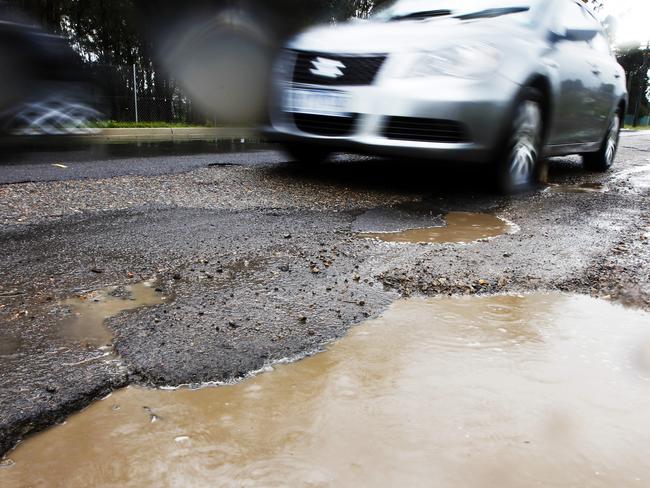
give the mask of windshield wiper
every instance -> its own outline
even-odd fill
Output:
[[[511,14],[525,12],[529,11],[531,7],[520,7],[496,8],[488,9],[472,13],[456,16],[457,19],[464,20],[468,20],[484,18],[491,18]]]
[[[401,15],[397,15],[390,18],[391,21],[412,20],[422,20],[430,18],[444,16],[448,16],[452,14],[452,10],[448,10],[436,10],[416,12]]]

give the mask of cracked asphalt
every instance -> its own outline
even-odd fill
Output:
[[[344,334],[352,325],[379,314],[398,297],[414,295],[510,293],[538,290],[559,290],[583,293],[650,310],[650,132],[624,133],[616,166],[609,174],[584,173],[577,157],[551,160],[549,182],[557,185],[603,184],[607,191],[584,193],[543,189],[513,198],[496,197],[484,187],[485,173],[481,168],[342,155],[323,165],[302,166],[291,163],[271,146],[255,145],[249,153],[238,147],[183,146],[161,150],[141,148],[77,151],[66,150],[3,154],[0,176],[0,455],[22,438],[57,422],[115,389],[130,384],[170,386],[235,380],[276,360],[312,353]],[[123,313],[106,321],[114,336],[114,354],[90,344],[75,342],[59,333],[61,322],[73,312],[63,301],[111,286],[121,286],[153,279],[171,300],[164,304]],[[517,225],[518,232],[468,244],[397,244],[359,238],[358,232],[441,225],[448,211],[491,212]]]

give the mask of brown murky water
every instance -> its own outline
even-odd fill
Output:
[[[109,345],[112,341],[112,333],[104,324],[105,320],[122,312],[148,306],[163,304],[168,299],[162,293],[156,290],[154,281],[147,281],[142,283],[120,287],[110,287],[64,301],[62,305],[71,309],[73,315],[61,322],[59,332],[65,339],[82,342],[90,345],[99,346]]]
[[[0,486],[63,486],[67,487],[110,486],[202,487],[224,486],[521,487],[527,486],[580,487],[637,487],[650,485],[650,360],[650,315],[581,296],[540,294],[522,297],[506,296],[475,298],[412,299],[395,303],[383,317],[358,327],[323,353],[292,364],[285,364],[236,385],[194,390],[163,391],[129,387],[98,403],[60,425],[26,441],[8,456],[16,463],[0,470]]]
[[[359,233],[360,237],[400,243],[466,243],[499,236],[508,233],[514,232],[515,226],[492,214],[457,212],[451,212],[445,216],[447,225],[443,227],[434,227],[410,229],[398,232],[364,233]]]
[[[556,193],[606,193],[610,190],[608,187],[602,184],[598,183],[585,183],[581,184],[572,185],[568,184],[564,185],[560,184],[549,184],[549,191]]]

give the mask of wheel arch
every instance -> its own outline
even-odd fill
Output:
[[[622,123],[624,123],[627,112],[627,104],[628,102],[626,98],[621,98],[623,99],[620,99],[616,108],[620,111],[620,115]]]
[[[543,119],[543,126],[544,140],[546,140],[549,135],[553,112],[552,97],[552,88],[550,80],[545,76],[541,74],[536,74],[531,76],[524,85],[525,88],[531,88],[539,92],[541,96],[542,113]]]

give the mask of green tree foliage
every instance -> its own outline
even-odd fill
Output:
[[[650,65],[650,50],[637,44],[621,48],[617,52],[618,61],[622,65],[626,72],[629,96],[629,104],[628,113],[634,115],[634,124],[637,125],[639,118],[650,114],[649,91],[650,87],[648,82]]]

